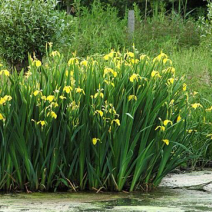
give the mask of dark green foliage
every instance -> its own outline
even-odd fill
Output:
[[[182,15],[185,16],[192,11],[192,13],[196,18],[200,14],[205,14],[206,10],[207,1],[201,0],[61,0],[60,5],[61,8],[69,7],[78,8],[79,5],[84,6],[91,8],[93,3],[98,1],[102,3],[101,4],[105,6],[109,5],[116,8],[119,13],[119,16],[124,17],[126,8],[127,9],[133,9],[134,5],[138,5],[142,13],[142,16],[145,16],[145,13],[148,13],[148,15],[156,15],[165,9],[166,12],[171,13],[177,13]]]
[[[132,44],[135,43],[136,48],[140,51],[145,53],[149,52],[156,55],[163,49],[167,53],[169,53],[180,48],[195,46],[199,45],[200,39],[200,31],[193,19],[185,20],[179,15],[166,16],[165,14],[159,13],[157,17],[142,19],[141,11],[135,4],[134,8],[136,17],[136,21],[134,39],[129,39],[127,31],[127,11],[124,19],[119,19],[117,10],[109,6],[104,6],[97,1],[96,3],[92,4],[91,8],[82,7],[75,17],[71,15],[67,16],[65,21],[63,30],[61,31],[60,42],[57,46],[57,48],[64,52],[72,52],[76,50],[78,56],[85,56],[97,53],[106,53],[110,48],[122,50],[132,48]]]
[[[60,41],[56,47],[59,48],[66,52],[72,52],[76,50],[78,55],[85,56],[97,53],[103,53],[108,52],[111,48],[118,49],[122,49],[126,46],[128,41],[127,34],[127,20],[125,19],[122,20],[118,17],[116,9],[109,6],[104,8],[101,3],[95,2],[92,6],[91,10],[85,7],[82,7],[80,12],[77,15],[77,17],[67,16],[66,20],[65,25],[61,34]]]
[[[38,57],[41,57],[45,52],[45,48],[46,42],[55,41],[55,35],[58,30],[58,12],[54,10],[55,4],[53,0],[44,1],[42,0],[24,0],[26,1],[18,0],[5,0],[1,1],[0,10],[0,50],[2,57],[12,65],[20,65],[27,61],[27,54],[35,52]]]

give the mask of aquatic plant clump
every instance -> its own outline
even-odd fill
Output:
[[[0,189],[4,190],[15,189],[40,190],[70,189],[75,191],[80,190],[106,190],[115,191],[143,189],[150,189],[158,185],[164,176],[187,159],[188,135],[186,131],[186,120],[188,112],[188,96],[184,79],[175,77],[175,70],[170,59],[163,52],[153,60],[146,56],[131,52],[121,53],[113,51],[106,55],[91,57],[85,59],[79,58],[75,55],[66,62],[62,55],[56,51],[50,51],[43,63],[34,57],[29,59],[30,66],[28,72],[15,73],[11,74],[2,68],[0,75],[0,136],[1,144]]]

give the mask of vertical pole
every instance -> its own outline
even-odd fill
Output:
[[[128,15],[128,29],[129,39],[132,39],[134,34],[135,28],[135,17],[134,10],[129,10]]]
[[[66,0],[66,5],[67,11],[67,15],[70,15],[71,11],[71,4],[70,0]]]
[[[148,0],[146,0],[145,5],[145,21],[147,18],[147,14],[148,4]]]

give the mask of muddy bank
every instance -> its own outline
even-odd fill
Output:
[[[39,212],[50,212],[57,211],[61,212],[84,211],[127,211],[168,212],[179,212],[183,211],[187,212],[200,211],[212,211],[212,192],[210,192],[212,188],[212,170],[206,170],[199,172],[184,173],[178,174],[172,174],[164,178],[159,188],[153,192],[149,193],[142,193],[138,192],[130,193],[102,193],[98,194],[94,193],[39,193],[27,194],[23,193],[19,194],[2,194],[0,197],[0,212],[18,212],[22,211]]]

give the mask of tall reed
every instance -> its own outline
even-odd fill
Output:
[[[162,53],[153,60],[147,56],[131,52],[121,53],[113,51],[106,55],[98,55],[84,59],[73,56],[67,63],[58,51],[50,51],[43,63],[35,58],[29,58],[30,65],[28,72],[14,73],[10,75],[7,70],[1,70],[0,111],[0,158],[0,189],[5,190],[15,189],[46,190],[61,188],[76,190],[103,190],[118,191],[127,190],[131,191],[142,188],[148,190],[158,185],[164,176],[187,159],[189,135],[186,131],[188,107],[186,86],[181,78],[175,77],[175,70],[167,55]]]

